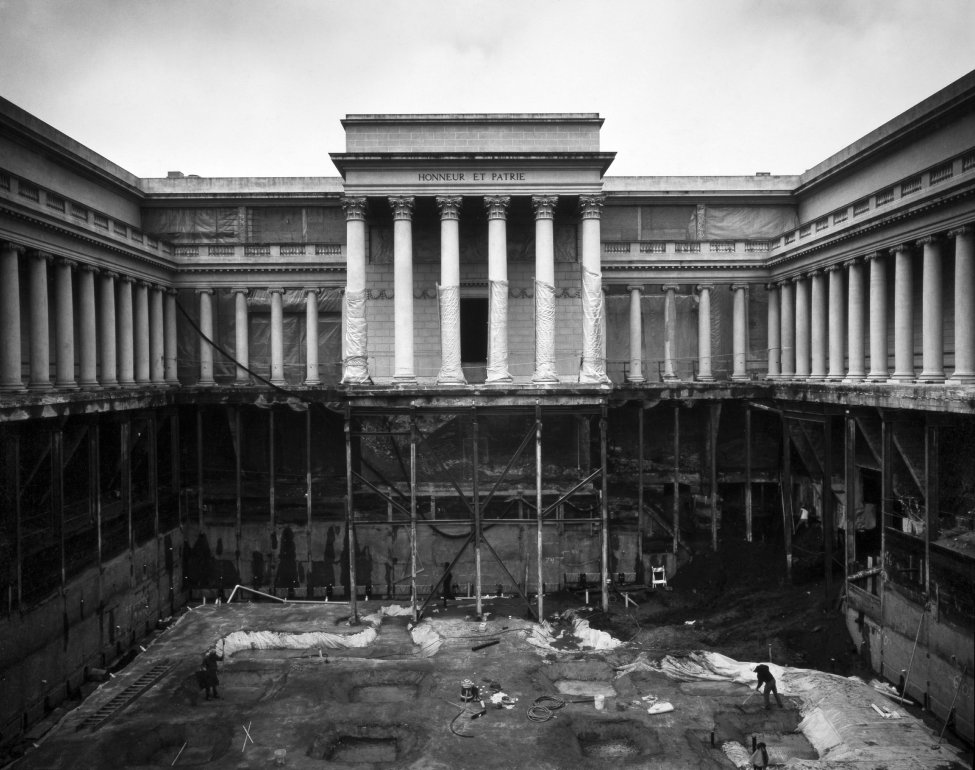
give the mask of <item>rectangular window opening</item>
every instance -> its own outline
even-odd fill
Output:
[[[462,364],[468,383],[485,382],[488,341],[488,299],[484,297],[461,297],[460,302],[461,351]]]

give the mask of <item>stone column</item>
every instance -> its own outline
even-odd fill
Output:
[[[488,222],[488,270],[489,308],[486,383],[507,383],[512,381],[508,364],[507,306],[508,302],[506,213],[511,199],[507,196],[487,196],[484,200]]]
[[[765,288],[768,293],[767,326],[768,361],[767,378],[772,380],[781,378],[781,348],[779,295],[778,286],[773,283],[765,284]]]
[[[609,380],[605,372],[605,357],[603,350],[602,324],[605,311],[602,288],[601,265],[601,235],[600,222],[604,195],[580,195],[579,202],[581,215],[582,273],[582,309],[583,321],[582,360],[579,383],[608,384]]]
[[[822,270],[817,269],[811,272],[809,277],[810,289],[810,356],[811,364],[809,380],[825,380],[827,373],[827,297],[825,276]]]
[[[0,246],[0,391],[23,391],[20,304],[19,256],[24,253],[24,248],[4,241]]]
[[[627,381],[634,384],[646,381],[642,368],[642,285],[630,285],[626,287],[630,292],[629,319],[629,374]]]
[[[804,276],[798,276],[793,279],[795,286],[795,348],[796,352],[795,375],[796,379],[808,379],[811,372],[811,345],[810,334],[811,330],[810,313],[810,282]]]
[[[532,196],[532,203],[535,213],[535,370],[531,381],[542,384],[559,382],[555,358],[555,297],[556,293],[554,263],[554,211],[558,201],[557,196]]]
[[[780,291],[781,353],[781,378],[786,379],[793,379],[796,374],[796,356],[795,337],[796,333],[795,318],[795,306],[792,280],[786,280],[778,284]]]
[[[29,386],[31,390],[45,390],[51,388],[50,375],[50,344],[47,277],[48,266],[52,260],[51,254],[36,252],[30,256],[29,290],[30,296],[29,318],[30,322],[30,382]]]
[[[677,320],[676,293],[679,289],[679,285],[673,284],[665,284],[661,288],[665,294],[664,317],[664,362],[663,381],[675,381],[679,379],[676,370],[677,366],[676,355],[676,340]]]
[[[117,358],[117,347],[116,290],[115,279],[119,277],[116,272],[106,271],[101,274],[100,282],[98,315],[99,319],[98,326],[100,363],[100,382],[103,387],[113,388],[118,386]]]
[[[78,274],[78,315],[79,321],[78,336],[79,358],[79,385],[87,389],[97,389],[99,385],[97,377],[97,343],[96,320],[95,281],[96,268],[92,265],[85,264],[80,266]]]
[[[911,247],[907,244],[902,244],[891,250],[895,258],[894,295],[894,371],[889,377],[889,382],[911,382],[915,381],[913,327],[914,314],[913,305],[913,280]]]
[[[715,379],[712,372],[711,330],[710,293],[713,287],[709,284],[703,284],[695,287],[699,294],[698,319],[698,349],[699,363],[697,380],[704,382],[711,382]]]
[[[123,387],[131,387],[135,385],[134,374],[134,331],[132,286],[135,279],[129,276],[121,276],[118,283],[117,318],[118,354],[119,384]]]
[[[972,225],[967,225],[949,232],[949,237],[955,238],[954,330],[955,356],[955,369],[951,376],[950,382],[954,384],[967,384],[975,382],[975,239]]]
[[[321,385],[319,373],[318,338],[318,325],[319,317],[317,288],[305,288],[306,310],[306,371],[305,386]]]
[[[341,201],[346,217],[347,239],[347,281],[344,295],[345,309],[345,354],[343,364],[342,384],[371,384],[368,369],[367,347],[368,329],[366,314],[366,264],[365,260],[367,231],[365,220],[368,200],[364,197],[345,197]]]
[[[150,380],[150,354],[149,345],[150,341],[149,322],[148,290],[149,284],[143,281],[139,281],[135,284],[133,301],[134,309],[134,360],[135,364],[134,369],[136,383],[143,386],[148,384]]]
[[[436,202],[440,212],[441,238],[439,302],[441,346],[441,366],[436,383],[443,385],[466,385],[461,358],[459,230],[459,219],[462,200],[460,196],[436,197]]]
[[[74,260],[59,258],[55,264],[55,350],[56,368],[55,387],[63,389],[78,389],[75,373],[74,314],[72,270],[78,265]]]
[[[866,263],[870,266],[869,328],[870,342],[870,370],[866,380],[873,382],[885,382],[888,376],[887,307],[886,274],[886,258],[881,252],[874,252],[865,256]]]
[[[208,288],[199,288],[195,290],[199,300],[199,327],[202,335],[199,340],[199,376],[197,384],[201,386],[211,386],[215,384],[213,373],[213,348],[210,342],[214,337],[212,306],[212,298],[213,290]],[[272,330],[273,328],[273,303],[272,305]],[[273,330],[272,332],[272,349],[273,347]]]
[[[747,365],[747,338],[748,334],[747,319],[747,297],[748,283],[734,283],[729,287],[733,293],[733,366],[732,380],[748,380]]]
[[[942,242],[940,237],[933,236],[921,239],[916,243],[923,248],[922,313],[922,370],[918,377],[919,382],[938,383],[944,382],[944,321],[942,291]]]
[[[851,383],[862,381],[866,377],[864,339],[864,312],[865,306],[864,267],[861,259],[853,259],[846,262],[848,270],[847,311],[848,319],[848,369],[844,381]]]
[[[283,348],[283,287],[272,287],[268,289],[270,297],[271,320],[270,339],[270,382],[274,385],[283,386],[287,385],[284,375]]]
[[[250,376],[247,370],[249,366],[249,327],[247,297],[249,290],[243,287],[236,287],[232,289],[235,302],[235,357],[238,363],[235,369],[235,385],[250,385]]]
[[[829,283],[828,290],[829,295],[828,310],[828,338],[829,364],[827,378],[832,381],[841,381],[845,375],[844,365],[845,321],[846,309],[842,265],[832,265],[826,269]]]
[[[164,312],[164,361],[165,381],[167,385],[174,387],[179,386],[177,352],[177,321],[176,317],[177,309],[176,305],[177,289],[171,288],[165,291]]]
[[[407,386],[416,384],[414,365],[414,342],[415,334],[414,325],[412,215],[415,199],[410,196],[389,197],[389,203],[393,210],[394,234],[394,384]]]
[[[150,379],[153,386],[160,387],[165,386],[165,376],[164,355],[165,341],[163,299],[164,287],[158,286],[151,286],[149,298],[150,308],[150,330],[149,345],[150,367]]]

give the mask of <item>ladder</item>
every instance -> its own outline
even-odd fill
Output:
[[[81,730],[87,727],[94,731],[113,718],[135,700],[153,686],[174,668],[176,664],[160,664],[153,667],[143,674],[91,714],[81,721],[76,730]]]

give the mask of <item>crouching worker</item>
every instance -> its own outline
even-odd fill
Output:
[[[757,681],[756,690],[761,689],[764,683],[764,702],[766,711],[770,709],[770,701],[769,694],[774,694],[777,705],[781,708],[783,705],[776,688],[776,681],[768,666],[764,664],[760,664],[753,670],[757,675]]]
[[[769,758],[765,742],[758,743],[755,751],[751,756],[750,761],[754,770],[765,770],[768,766]]]
[[[223,660],[223,654],[218,653],[215,646],[210,646],[204,654],[199,677],[201,688],[205,689],[205,699],[208,700],[212,697],[218,699],[217,687],[219,683],[217,674],[218,666],[218,661]]]

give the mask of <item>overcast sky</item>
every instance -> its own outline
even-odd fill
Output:
[[[0,95],[139,176],[154,177],[175,169],[204,176],[335,176],[328,152],[345,150],[340,120],[347,113],[514,112],[599,112],[603,117],[602,150],[618,152],[610,175],[791,174],[805,170],[975,68],[975,2],[971,0],[669,0],[345,0],[0,0]]]

